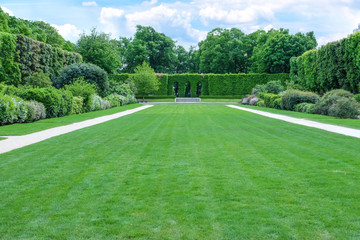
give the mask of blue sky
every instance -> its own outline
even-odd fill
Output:
[[[158,0],[93,0],[63,0],[59,1],[43,0],[1,0],[0,5],[5,11],[12,15],[29,20],[42,20],[53,25],[65,39],[75,42],[82,31],[89,32],[92,27],[96,27],[99,31],[109,33],[115,38],[122,36],[128,37],[133,36],[137,24],[151,26],[175,40],[188,49],[190,45],[195,45],[206,37],[207,32],[216,27],[228,28],[237,27],[247,34],[259,29],[288,28],[292,33],[314,31],[320,45],[345,37],[355,29],[360,22],[360,1],[356,0],[220,0],[190,0],[186,1]]]

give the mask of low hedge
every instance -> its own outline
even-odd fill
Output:
[[[318,95],[314,93],[310,92],[305,92],[297,90],[287,90],[283,96],[282,97],[282,103],[283,109],[293,111],[295,107],[295,105],[302,103],[315,103],[320,99]]]

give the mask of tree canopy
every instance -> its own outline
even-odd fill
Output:
[[[144,62],[143,63],[143,64],[137,66],[134,71],[135,72],[132,76],[131,74],[131,79],[134,83],[135,84],[136,92],[139,96],[142,96],[144,101],[145,94],[146,95],[152,93],[158,90],[160,84],[158,79],[154,71],[148,63]]]

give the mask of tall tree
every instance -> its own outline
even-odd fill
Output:
[[[131,76],[131,80],[135,83],[136,93],[142,96],[144,102],[145,98],[145,95],[152,93],[158,90],[160,84],[158,79],[154,71],[147,62],[142,62],[144,63],[136,67],[134,71],[135,73]]]
[[[103,68],[106,72],[111,73],[115,73],[120,71],[122,65],[121,60],[121,51],[115,41],[111,41],[109,34],[102,33],[98,33],[94,27],[91,31],[90,35],[82,34],[76,45],[76,50],[82,55],[85,62],[91,63]]]
[[[135,35],[133,40],[129,43],[128,48],[125,53],[125,57],[126,71],[133,72],[136,66],[140,64],[144,61],[150,64],[150,65],[156,72],[161,73],[173,73],[175,69],[175,62],[176,58],[175,47],[175,42],[171,38],[166,36],[165,34],[156,32],[154,28],[150,27],[146,27],[138,25]]]

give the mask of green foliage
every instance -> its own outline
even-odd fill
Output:
[[[4,83],[9,84],[18,85],[21,81],[21,75],[19,65],[19,64],[14,60],[18,58],[18,53],[16,50],[16,41],[17,39],[15,35],[0,32],[0,82],[6,82]],[[1,7],[0,9],[0,17],[1,15]]]
[[[265,107],[265,104],[263,100],[260,100],[257,102],[257,106],[260,107]]]
[[[277,99],[281,99],[282,97],[281,95],[270,93],[264,93],[261,98],[264,100],[265,107],[274,108],[275,106],[274,107],[275,102]],[[278,105],[278,102],[277,103]]]
[[[27,116],[27,108],[23,99],[13,96],[4,95],[0,95],[0,125],[10,124],[15,123],[20,123],[25,121]]]
[[[258,95],[258,94],[263,92],[268,93],[278,94],[283,91],[285,90],[285,89],[282,82],[280,81],[270,81],[265,84],[260,84],[262,85],[257,84],[252,90],[252,94]]]
[[[92,94],[90,98],[90,111],[94,111],[101,110],[109,109],[111,107],[109,102],[108,101],[103,99],[99,96],[95,94]]]
[[[355,100],[360,103],[360,94],[355,94],[357,95],[354,95]]]
[[[59,47],[65,50],[73,51],[74,45],[68,41],[65,41],[63,37],[58,33],[56,29],[49,24],[42,21],[31,21],[18,18],[13,16],[9,16],[6,12],[5,14],[0,7],[0,32],[4,32],[14,34],[20,34],[31,38],[35,40],[43,42],[51,45],[55,47]]]
[[[288,110],[293,111],[295,107],[295,105],[302,103],[315,103],[319,100],[319,96],[317,94],[310,92],[305,92],[297,90],[287,90],[283,96],[282,97],[282,105],[285,110]]]
[[[77,42],[76,47],[76,51],[81,54],[85,62],[94,64],[102,68],[108,73],[114,73],[119,72],[122,66],[121,59],[121,50],[119,46],[115,40],[110,40],[110,35],[103,33],[98,33],[94,27],[89,35],[82,34]]]
[[[32,74],[41,70],[45,73],[49,74],[53,83],[59,75],[61,69],[65,66],[81,62],[82,58],[80,54],[65,51],[59,48],[53,47],[50,45],[36,41],[30,38],[21,35],[17,35],[16,50],[20,54],[14,59],[19,65],[21,74],[22,84],[25,84],[25,78],[32,75]]]
[[[76,81],[72,83],[64,86],[64,90],[71,92],[73,96],[78,97],[82,99],[82,103],[83,105],[81,109],[82,111],[86,112],[90,111],[91,107],[91,96],[96,93],[96,87],[95,85],[85,81],[83,77],[79,77],[79,78],[75,80]],[[77,103],[80,101],[76,99]],[[73,107],[77,108],[77,105]]]
[[[148,63],[144,62],[143,63],[143,64],[136,67],[135,72],[135,74],[131,75],[131,79],[134,83],[136,88],[136,93],[143,97],[144,100],[145,95],[156,92],[158,89],[160,84],[158,79],[153,70]]]
[[[73,101],[72,109],[71,113],[74,114],[79,114],[84,112],[84,99],[80,96],[75,96],[74,94]]]
[[[335,89],[341,88],[355,93],[359,92],[358,86],[360,82],[360,66],[359,62],[360,56],[359,52],[360,46],[360,33],[356,33],[346,38],[336,42],[331,42],[317,50],[310,51],[305,53],[296,59],[296,60],[292,65],[291,76],[292,81],[299,84],[305,88],[305,89],[322,93]]]
[[[156,32],[154,28],[150,27],[146,27],[138,25],[133,41],[123,39],[126,50],[124,54],[125,61],[126,67],[124,70],[127,72],[134,72],[136,67],[140,65],[144,62],[146,62],[158,73],[173,73],[175,70],[176,57],[175,46],[175,42],[171,38],[166,36],[165,34]]]
[[[341,89],[336,89],[327,93],[321,98],[319,102],[317,102],[314,109],[314,113],[339,117],[342,118],[355,118],[358,113],[356,112],[359,110],[359,106],[355,99],[353,94],[345,90]],[[345,112],[348,111],[348,113]]]
[[[313,113],[315,106],[315,104],[311,103],[302,103],[295,105],[294,109],[295,111],[300,112],[311,114]]]
[[[43,104],[35,101],[26,101],[25,104],[27,108],[27,116],[25,121],[27,122],[31,122],[38,121],[38,120],[46,118],[46,110]]]
[[[173,74],[167,76],[168,80],[167,87],[167,94],[170,95],[175,96],[175,91],[177,90],[178,97],[185,97],[187,93],[189,98],[190,97],[197,97],[201,95],[209,95],[208,84],[208,75],[196,74]],[[186,86],[189,86],[188,91],[186,94]],[[165,93],[165,91],[163,88],[162,92]],[[162,85],[160,86],[162,87],[166,84]]]
[[[123,73],[119,74],[110,74],[108,75],[109,81],[110,82],[116,83],[118,84],[122,84],[128,82],[130,78],[130,74],[126,73]]]
[[[264,73],[262,72],[271,73],[290,73],[290,58],[299,56],[308,50],[313,49],[317,46],[317,42],[313,32],[309,32],[305,34],[299,33],[294,34],[296,35],[290,35],[289,30],[285,29],[276,30],[272,29],[267,33],[260,36],[258,40],[258,43],[254,49],[252,61],[253,61],[252,70],[255,72]]]
[[[59,117],[71,114],[73,99],[71,92],[63,90],[59,90],[53,87],[43,88],[33,88],[29,87],[17,88],[12,86],[8,86],[3,93],[10,95],[14,95],[29,101],[34,100],[41,103],[45,106],[46,110],[46,116],[50,118],[55,117]]]
[[[30,76],[26,77],[25,80],[27,86],[44,88],[52,86],[52,83],[50,79],[49,74],[44,73],[42,70],[38,70],[40,71],[34,73]]]
[[[96,85],[97,91],[101,96],[105,96],[109,88],[109,83],[107,75],[105,71],[96,65],[84,63],[77,63],[79,64],[74,64],[64,67],[60,72],[60,76],[56,80],[54,85],[58,88],[60,88],[73,82],[78,78],[83,77],[86,82]]]
[[[109,95],[103,99],[106,100],[109,102],[111,107],[119,107],[123,105],[125,105],[126,101],[126,97],[116,94],[111,94]]]

